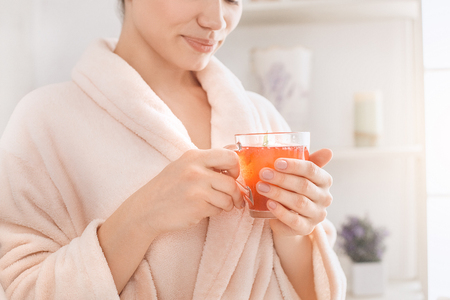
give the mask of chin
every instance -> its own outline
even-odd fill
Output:
[[[204,69],[209,63],[211,59],[211,56],[208,56],[191,64],[185,68],[186,70],[195,71],[200,71]]]

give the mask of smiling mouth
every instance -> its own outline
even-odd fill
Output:
[[[212,53],[216,48],[218,44],[218,41],[214,40],[202,39],[184,36],[183,37],[190,46],[195,50],[202,53]]]

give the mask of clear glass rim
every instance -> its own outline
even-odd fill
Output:
[[[254,136],[263,135],[261,136],[270,135],[275,135],[292,134],[299,134],[303,135],[310,134],[310,132],[268,132],[266,133],[251,133],[235,134],[236,137],[241,136]]]
[[[273,147],[296,146],[306,146],[309,150],[310,142],[310,132],[299,132],[295,131],[293,132],[275,132],[259,133],[237,134],[235,136],[235,143],[241,145],[238,147]]]

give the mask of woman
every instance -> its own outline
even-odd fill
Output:
[[[311,162],[289,159],[278,159],[275,169],[267,169],[260,174],[259,192],[274,200],[267,205],[278,219],[269,221],[250,218],[236,181],[239,171],[237,154],[223,147],[234,143],[234,133],[289,130],[287,124],[266,99],[244,90],[237,79],[213,55],[238,23],[242,12],[241,0],[125,0],[123,27],[118,41],[101,40],[91,46],[73,70],[72,81],[41,88],[25,97],[15,111],[1,141],[0,190],[0,280],[9,299],[120,299],[161,299],[343,299],[345,295],[345,279],[323,228],[326,223],[332,240],[334,228],[325,221],[326,207],[331,204],[331,176],[320,168],[332,158],[329,149],[311,154]],[[231,177],[216,171],[226,169]]]

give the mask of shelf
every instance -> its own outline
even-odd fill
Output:
[[[351,159],[368,158],[398,157],[403,156],[415,156],[419,157],[423,152],[423,146],[419,145],[412,145],[410,146],[382,147],[371,147],[351,148],[333,149],[333,160]]]
[[[416,0],[280,0],[276,1],[267,1],[245,2],[244,4],[241,25],[250,25],[299,23],[319,21],[321,22],[336,21],[390,19],[415,19],[419,17],[420,13],[420,3]]]
[[[398,280],[396,281],[390,281],[387,286],[386,291],[384,295],[374,296],[369,296],[359,297],[355,296],[350,293],[347,294],[347,300],[409,300],[424,300],[425,298],[419,281],[414,280],[410,281],[402,281]]]

